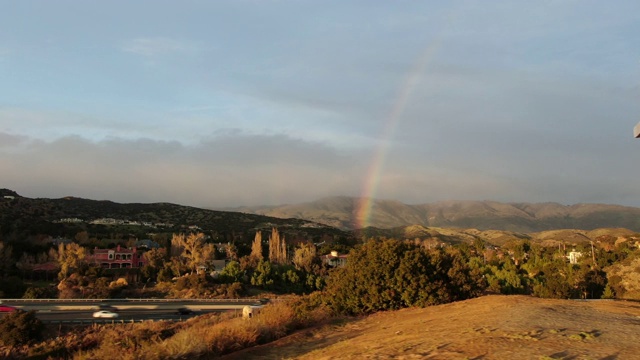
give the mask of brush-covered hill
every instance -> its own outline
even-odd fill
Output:
[[[403,226],[420,225],[427,227],[475,229],[484,230],[503,230],[524,233],[539,232],[558,229],[576,229],[591,230],[601,228],[624,228],[640,232],[640,208],[601,204],[587,204],[565,205],[557,203],[505,203],[490,201],[444,201],[427,204],[411,205],[389,200],[373,200],[369,225],[376,228],[389,229]],[[343,229],[352,229],[357,228],[356,216],[362,199],[351,197],[330,197],[308,203],[267,207],[247,207],[236,209],[243,212],[283,218],[301,218]]]
[[[254,236],[256,230],[269,230],[273,227],[277,227],[294,238],[315,239],[349,236],[344,231],[325,225],[297,218],[278,218],[261,215],[227,211],[217,211],[168,203],[118,203],[110,201],[85,199],[71,196],[57,199],[23,197],[13,191],[6,189],[0,189],[0,236],[7,239],[39,234],[47,234],[53,236],[62,236],[90,228],[96,231],[103,230],[108,225],[91,223],[98,219],[114,219],[118,222],[107,227],[117,228],[122,232],[139,230],[144,231],[163,231],[168,232],[183,231],[189,227],[219,236],[221,241],[228,241],[244,236]]]
[[[547,247],[556,247],[560,245],[568,246],[589,244],[592,240],[599,246],[611,248],[618,243],[631,240],[635,241],[639,239],[638,233],[628,229],[620,228],[603,228],[591,230],[570,229],[548,230],[549,231],[527,233],[502,230],[487,230],[433,227],[427,227],[420,225],[411,225],[387,229],[382,229],[370,227],[353,231],[356,238],[390,238],[425,241],[430,240],[434,244],[443,243],[451,245],[464,243],[472,244],[477,240],[481,240],[487,244],[498,246],[502,246],[508,243],[516,241],[527,240],[531,243]]]

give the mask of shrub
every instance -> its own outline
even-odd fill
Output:
[[[334,270],[329,276],[325,289],[325,300],[335,311],[350,314],[370,313],[383,310],[394,310],[404,307],[433,305],[479,296],[484,287],[481,273],[470,268],[464,254],[454,251],[428,250],[414,244],[393,240],[384,241],[370,241],[361,247],[351,251],[347,265],[343,268]]]
[[[220,286],[224,291],[224,297],[228,299],[240,298],[244,291],[242,284],[238,282],[235,282],[231,284],[225,284]]]
[[[17,310],[5,316],[0,322],[0,340],[4,345],[11,346],[26,344],[36,340],[40,339],[44,327],[42,323],[35,315],[35,311],[26,312],[22,310]]]
[[[220,282],[225,283],[232,283],[241,281],[242,277],[243,277],[244,273],[239,262],[235,261],[230,261],[224,268],[220,273],[218,278]]]
[[[57,298],[58,294],[56,289],[52,287],[29,287],[25,292],[22,298],[25,299],[48,299]]]

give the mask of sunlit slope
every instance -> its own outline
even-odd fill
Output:
[[[559,229],[574,229],[591,230],[601,228],[624,228],[640,232],[640,208],[601,204],[588,204],[564,205],[556,203],[505,203],[490,201],[447,201],[425,204],[411,205],[389,200],[374,200],[369,221],[370,225],[377,228],[393,228],[402,226],[417,225],[428,227],[457,228],[472,228],[482,230],[501,230],[525,233]],[[242,208],[241,211],[282,218],[300,218],[344,229],[353,229],[355,222],[355,216],[360,199],[351,197],[331,197],[312,202],[271,207]]]

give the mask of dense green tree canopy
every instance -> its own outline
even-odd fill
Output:
[[[479,296],[483,288],[482,273],[471,269],[461,253],[454,250],[446,251],[440,249],[428,250],[415,244],[394,240],[383,241],[370,241],[350,253],[346,267],[334,270],[327,280],[325,296],[326,302],[337,311],[351,314],[368,313],[383,310],[392,310],[410,306],[427,306]]]

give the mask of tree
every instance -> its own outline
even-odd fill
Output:
[[[441,249],[429,250],[417,245],[396,240],[385,240],[383,241],[369,241],[362,246],[351,251],[345,267],[332,270],[326,284],[325,302],[338,312],[353,314],[369,313],[384,310],[393,310],[410,306],[424,306],[444,303],[480,295],[483,284],[481,274],[471,270],[462,255],[456,252],[446,252]]]
[[[7,346],[15,346],[29,343],[40,339],[44,327],[41,321],[36,316],[34,311],[26,312],[22,310],[17,310],[0,319],[0,341]]]
[[[272,233],[269,239],[269,262],[276,264],[286,264],[288,261],[286,243],[284,236],[281,237],[276,227],[272,228]]]
[[[219,275],[220,281],[226,283],[232,283],[241,281],[242,277],[244,273],[241,268],[239,263],[236,261],[230,261],[222,270]]]
[[[523,294],[527,293],[527,281],[526,275],[521,272],[510,258],[506,258],[500,265],[489,265],[485,267],[485,276],[487,280],[489,288],[492,291],[504,294]]]
[[[13,263],[12,259],[13,257],[13,249],[10,245],[6,245],[0,241],[0,273],[4,279],[4,277],[8,276],[11,267]]]
[[[172,248],[172,254],[175,258],[177,256],[184,265],[193,272],[197,272],[199,266],[205,266],[209,265],[210,261],[214,259],[215,253],[215,247],[211,244],[206,244],[204,233],[192,233],[187,235],[183,234],[174,234],[171,242]]]
[[[234,244],[228,244],[225,249],[226,254],[226,258],[233,261],[238,260],[238,249],[236,245]]]
[[[16,263],[16,267],[21,270],[24,271],[32,269],[36,262],[36,260],[34,256],[29,254],[25,252],[23,252],[20,258]]]
[[[172,279],[173,275],[173,271],[170,265],[170,263],[165,263],[164,267],[158,271],[157,280],[159,282],[169,281]]]
[[[146,252],[142,255],[146,262],[145,266],[140,270],[145,278],[148,279],[156,278],[159,270],[163,267],[165,262],[166,256],[166,249],[162,248],[163,249],[152,249]]]
[[[250,281],[252,285],[256,286],[260,286],[269,289],[274,285],[275,272],[273,267],[271,263],[263,260],[258,263],[258,265],[253,273]]]
[[[606,272],[593,268],[592,268],[586,264],[584,264],[576,268],[572,275],[572,280],[574,288],[577,290],[577,295],[584,299],[588,298],[593,299],[597,299],[601,298],[607,284]]]
[[[615,298],[615,294],[609,284],[607,284],[605,288],[601,297],[603,299],[613,299]]]
[[[82,231],[75,234],[75,241],[80,244],[85,244],[87,243],[89,239],[89,235],[87,231]]]
[[[256,263],[263,259],[262,240],[262,238],[261,231],[257,231],[252,245],[252,248],[250,256],[251,258],[255,259]]]
[[[515,266],[518,266],[525,260],[531,247],[529,240],[516,240],[504,246],[509,249],[510,249],[512,254]]]
[[[570,278],[572,270],[570,265],[568,265],[562,258],[545,264],[540,275],[535,279],[535,283],[532,294],[537,297],[567,299],[574,297],[576,289],[572,283]]]
[[[72,272],[80,267],[82,263],[86,262],[86,249],[79,245],[75,243],[64,244],[60,243],[58,249],[58,261],[60,265],[60,271],[58,275],[59,279],[63,279],[69,276]]]
[[[316,254],[316,247],[310,243],[305,243],[307,244],[302,244],[295,250],[293,258],[293,263],[296,269],[304,271],[310,274],[314,269],[314,265],[319,267],[320,260]]]
[[[58,294],[55,288],[49,287],[29,287],[24,293],[22,297],[24,299],[49,299],[56,298]]]
[[[161,268],[164,264],[166,257],[166,249],[161,248],[159,249],[152,249],[143,253],[143,257],[146,261],[147,265],[157,269]]]

